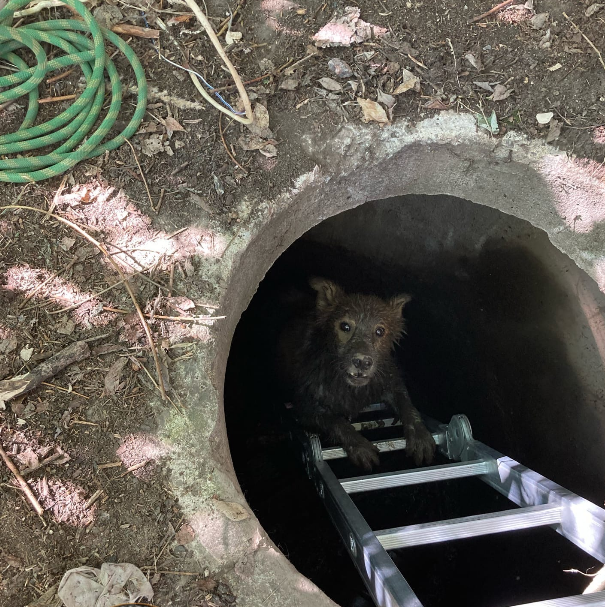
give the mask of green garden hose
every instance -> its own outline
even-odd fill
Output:
[[[84,21],[65,19],[32,23],[15,28],[10,26],[13,13],[28,4],[31,0],[11,0],[0,12],[0,58],[13,65],[18,71],[0,78],[0,105],[28,95],[28,107],[24,120],[16,132],[0,136],[0,182],[26,183],[50,178],[64,173],[81,161],[99,156],[120,146],[136,132],[144,116],[147,102],[147,85],[143,68],[134,52],[118,35],[98,25],[87,8],[78,0],[61,0],[82,17]],[[80,64],[87,84],[77,99],[66,110],[46,122],[34,126],[38,112],[38,86],[49,72],[69,67]],[[136,108],[126,128],[113,138],[104,141],[118,118],[122,103],[122,84],[113,61],[106,56],[105,39],[117,47],[130,62],[136,77],[138,92]],[[29,49],[35,57],[36,65],[31,67],[13,51],[21,48]],[[62,50],[65,54],[49,61],[41,43],[47,43]],[[111,89],[109,107],[103,118],[101,114],[105,99],[105,71],[108,75]],[[43,155],[31,155],[32,151],[50,147],[51,151]],[[90,34],[91,39],[79,32]],[[10,159],[6,155],[19,155]]]

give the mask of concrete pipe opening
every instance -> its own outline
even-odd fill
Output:
[[[478,438],[601,506],[605,497],[605,373],[605,211],[605,175],[599,166],[567,157],[547,146],[511,134],[496,142],[477,133],[473,120],[446,114],[411,127],[404,124],[380,130],[346,126],[329,142],[307,134],[300,140],[317,168],[296,178],[293,188],[271,199],[241,200],[240,214],[247,222],[230,233],[216,233],[226,246],[220,257],[199,259],[200,293],[210,294],[223,319],[215,324],[197,356],[184,363],[178,380],[188,396],[188,416],[168,415],[161,432],[171,448],[169,462],[174,492],[190,522],[196,541],[188,545],[200,563],[227,579],[241,607],[334,607],[331,598],[345,607],[364,597],[362,585],[302,470],[293,464],[271,410],[270,346],[277,327],[273,296],[285,284],[302,283],[309,272],[338,279],[346,288],[388,294],[405,289],[414,296],[406,312],[408,330],[401,351],[414,403],[428,414],[447,422],[451,413],[467,413]],[[401,565],[426,606],[443,604],[506,605],[580,593],[588,580],[565,569],[585,570],[598,565],[548,529],[492,537],[487,543],[468,540],[400,553]],[[462,481],[456,486],[431,488],[429,494],[402,489],[386,497],[386,506],[379,508],[373,495],[361,508],[370,525],[378,528],[499,510],[510,506]]]
[[[397,353],[402,358],[412,399],[421,411],[445,422],[458,412],[469,416],[477,438],[596,503],[602,503],[605,473],[603,415],[595,400],[605,387],[600,349],[586,323],[585,300],[593,298],[600,308],[605,301],[595,282],[554,246],[544,232],[511,215],[458,198],[410,195],[366,204],[324,220],[289,247],[270,269],[239,324],[232,344],[225,385],[227,431],[236,473],[247,500],[269,535],[291,562],[340,605],[363,605],[368,598],[348,556],[289,442],[278,412],[280,404],[271,362],[284,307],[281,295],[293,287],[304,289],[306,278],[317,274],[334,280],[351,292],[368,292],[387,296],[402,292],[413,294],[406,310],[407,332]],[[451,604],[452,595],[463,605],[516,604],[582,592],[586,581],[563,570],[595,567],[599,564],[547,528],[397,551],[391,555],[426,606]],[[475,478],[356,495],[354,501],[374,529],[454,518],[513,507]],[[401,452],[381,457],[381,472],[413,466]],[[338,462],[337,477],[348,477],[356,473],[348,462]]]

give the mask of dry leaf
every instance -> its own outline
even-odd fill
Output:
[[[266,140],[257,135],[251,134],[249,135],[242,135],[238,140],[238,144],[243,150],[248,151],[258,150],[262,148],[266,144]]]
[[[161,152],[165,152],[165,146],[168,144],[163,141],[163,134],[156,133],[151,135],[145,139],[141,143],[141,149],[142,153],[148,156],[152,156]]]
[[[183,524],[175,536],[175,540],[177,544],[181,545],[185,545],[190,543],[195,539],[195,534],[191,526],[187,524]]]
[[[357,101],[361,107],[363,112],[363,116],[362,118],[363,122],[367,123],[371,121],[375,121],[381,124],[386,124],[390,122],[384,109],[376,102],[371,100],[358,97]]]
[[[394,96],[385,93],[379,89],[377,91],[377,99],[379,103],[381,103],[389,109],[393,107],[396,101]]]
[[[412,89],[418,91],[420,87],[420,79],[407,69],[403,69],[402,72],[403,79],[402,81],[393,92],[393,95],[398,95]]]
[[[483,69],[483,65],[480,57],[476,57],[475,55],[471,53],[467,53],[464,57],[476,70],[480,71]]]
[[[605,7],[605,4],[599,3],[595,3],[590,6],[586,9],[585,14],[586,17],[590,17],[596,13],[604,7]]]
[[[342,91],[342,85],[336,81],[328,77],[324,77],[318,80],[318,81],[324,89],[331,91]]]
[[[229,519],[233,521],[239,521],[244,520],[250,517],[249,513],[244,507],[237,503],[219,500],[214,500],[214,504],[217,509]]]
[[[277,148],[272,144],[268,144],[259,149],[260,153],[265,156],[269,158],[276,157],[277,155]]]
[[[501,101],[507,99],[512,93],[514,89],[507,89],[507,87],[499,84],[495,86],[494,91],[492,98],[493,101]]]
[[[555,140],[559,138],[561,132],[562,122],[558,121],[553,118],[550,122],[549,127],[549,131],[546,137],[546,143],[550,143]]]
[[[71,238],[66,236],[61,241],[61,247],[64,251],[68,251],[75,243],[76,239],[75,238]]]
[[[352,44],[359,44],[369,39],[381,36],[387,33],[387,29],[366,22],[360,19],[360,8],[348,6],[341,10],[337,10],[328,23],[323,27],[313,36],[316,46],[320,47],[343,46],[349,46]]]
[[[39,464],[39,459],[37,455],[31,447],[27,447],[24,451],[16,455],[16,459],[22,464],[23,464],[23,468],[37,468]]]
[[[197,580],[195,583],[202,591],[207,592],[211,592],[215,590],[218,585],[216,581],[209,577],[203,579]]]
[[[254,134],[264,138],[272,138],[273,134],[269,128],[269,115],[267,109],[263,104],[257,103],[254,109],[254,122],[246,127]]]
[[[285,90],[291,90],[289,91],[295,90],[299,85],[299,83],[298,79],[294,78],[287,78],[280,84],[279,88]]]
[[[492,93],[494,92],[494,90],[491,85],[487,82],[479,81],[474,81],[473,84],[480,88]]]
[[[118,24],[111,27],[111,31],[115,33],[144,38],[157,39],[159,38],[160,34],[159,30],[155,30],[138,26],[122,23],[123,24]]]
[[[173,117],[169,116],[164,121],[167,132],[168,137],[171,138],[174,131],[179,131],[184,132],[185,130]]]
[[[449,109],[449,106],[445,104],[441,101],[437,99],[435,99],[431,101],[424,105],[424,107],[428,109],[445,110]]]
[[[128,361],[127,357],[121,357],[114,362],[110,368],[104,379],[105,393],[108,395],[114,395],[118,389],[122,372]]]
[[[530,24],[532,28],[538,30],[543,28],[548,20],[549,15],[548,11],[544,13],[540,13],[533,16],[530,20]]]
[[[178,15],[171,18],[167,21],[167,25],[173,25],[173,24],[186,22],[192,19],[194,15],[191,14],[187,15]]]
[[[75,325],[74,321],[70,320],[67,320],[66,322],[56,328],[57,333],[67,335],[71,335],[75,329]]]

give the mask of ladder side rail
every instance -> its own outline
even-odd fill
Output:
[[[601,562],[605,564],[605,510],[601,508],[514,460],[478,441],[471,440],[462,455],[462,461],[482,459],[491,463],[491,470],[486,474],[478,477],[514,503],[522,507],[547,504],[561,506],[561,522],[553,527],[558,533]]]
[[[316,459],[312,467],[319,493],[332,520],[363,580],[378,607],[422,607],[422,604],[377,538],[349,496],[344,490],[328,464]]]
[[[589,605],[593,607],[605,607],[605,590],[597,593],[570,596],[561,598],[522,604],[513,607],[583,607]]]

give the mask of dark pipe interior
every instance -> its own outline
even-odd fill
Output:
[[[605,463],[602,457],[603,392],[597,392],[603,379],[580,373],[598,354],[575,293],[567,284],[587,283],[593,297],[602,297],[588,278],[548,241],[547,235],[527,223],[489,208],[445,196],[441,197],[408,197],[370,203],[325,221],[291,246],[270,270],[240,322],[232,344],[225,387],[225,407],[231,452],[239,481],[249,504],[270,536],[295,566],[342,606],[364,606],[368,596],[311,483],[307,479],[279,421],[280,399],[270,364],[283,313],[282,295],[290,286],[304,287],[308,275],[322,275],[336,280],[347,289],[389,295],[404,291],[414,296],[406,308],[407,334],[396,354],[402,358],[412,399],[420,410],[447,423],[454,413],[465,413],[471,420],[475,437],[602,506],[604,494]],[[563,570],[595,568],[599,564],[548,528],[396,551],[391,554],[425,606],[504,606],[581,593],[588,579]],[[373,529],[379,529],[505,509],[513,506],[475,478],[355,495],[355,501]],[[381,471],[411,466],[401,453],[381,457]],[[347,461],[335,464],[336,476],[351,476]],[[576,358],[581,350],[586,361]]]

